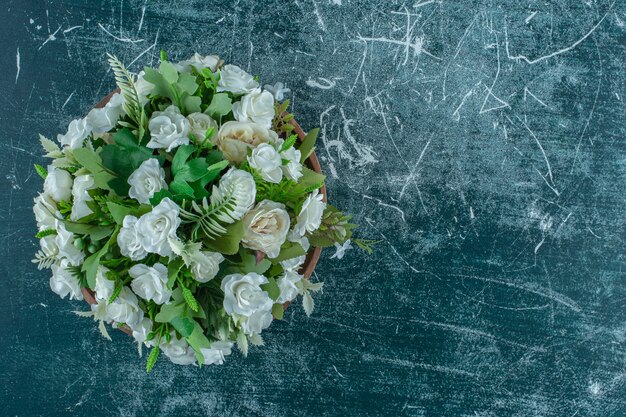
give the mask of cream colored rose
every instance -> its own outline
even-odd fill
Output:
[[[268,258],[276,258],[280,252],[280,248],[285,241],[290,225],[290,219],[284,205],[268,200],[263,200],[244,216],[243,223],[245,232],[242,241],[242,246],[255,250],[259,250],[267,254]]]
[[[276,143],[278,140],[278,135],[273,131],[255,123],[230,121],[223,124],[219,130],[216,145],[223,154],[224,158],[234,163],[239,163],[244,161],[247,156],[247,150],[256,148],[259,144],[266,143]]]
[[[213,144],[217,135],[218,127],[217,122],[207,115],[203,113],[196,112],[189,115],[187,119],[190,125],[190,132],[193,136],[193,139],[196,145],[200,145],[204,143],[206,134],[209,129],[213,127],[213,134],[209,137],[207,142]]]

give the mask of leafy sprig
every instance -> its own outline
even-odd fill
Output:
[[[117,85],[120,90],[124,100],[123,108],[126,113],[133,122],[133,124],[128,124],[122,121],[118,122],[123,126],[129,127],[137,130],[137,137],[141,140],[148,127],[148,120],[142,102],[135,84],[134,77],[128,71],[121,61],[115,55],[107,54],[109,63],[114,73]]]

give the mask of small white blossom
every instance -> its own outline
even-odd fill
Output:
[[[277,101],[283,101],[284,97],[284,95],[289,93],[292,91],[288,88],[285,88],[284,84],[282,82],[278,82],[273,85],[265,85],[264,88],[265,90],[270,92],[274,97]]]
[[[218,148],[223,154],[224,158],[233,163],[239,163],[246,160],[248,149],[253,149],[263,143],[277,143],[279,139],[277,133],[272,130],[263,127],[255,123],[250,123],[234,121],[230,121],[223,124],[219,130],[217,135],[216,144]]]
[[[143,318],[143,312],[139,307],[138,300],[135,294],[131,290],[130,288],[125,286],[121,290],[119,294],[112,303],[108,303],[106,308],[108,317],[116,323],[124,323],[131,327],[132,327],[139,323]]]
[[[342,259],[344,256],[346,251],[353,248],[352,247],[350,238],[343,243],[344,244],[335,243],[336,252],[331,257],[331,259]]]
[[[277,279],[277,284],[280,291],[279,298],[275,301],[282,304],[286,302],[291,301],[296,298],[299,293],[299,289],[296,285],[296,283],[302,280],[303,276],[295,272],[291,271],[286,271],[283,275]]]
[[[113,129],[119,119],[124,113],[123,105],[125,100],[121,94],[115,93],[103,108],[95,108],[90,111],[86,119],[88,124],[92,126],[94,135],[100,135]]]
[[[206,135],[209,129],[213,128],[213,134],[208,139],[206,143],[213,144],[217,135],[218,130],[218,126],[216,121],[206,114],[197,112],[198,113],[193,113],[187,116],[187,119],[190,125],[190,132],[193,136],[193,139],[196,145],[200,146],[204,143]]]
[[[296,182],[303,176],[302,171],[303,166],[300,162],[301,156],[301,151],[292,146],[286,150],[281,153],[283,159],[285,159],[289,162],[287,164],[282,166],[283,174],[288,178]]]
[[[199,74],[203,68],[209,68],[213,72],[215,72],[219,63],[219,58],[217,55],[213,55],[203,56],[195,52],[192,57],[188,59],[175,64],[174,65],[179,72],[183,72],[190,73],[193,67]]]
[[[106,275],[109,270],[105,266],[100,265],[97,270],[96,275],[96,282],[94,290],[96,300],[108,302],[113,294],[115,287],[115,283],[111,280],[108,279]]]
[[[202,348],[201,347],[200,352],[204,358],[204,364],[209,365],[214,364],[219,365],[223,364],[226,356],[230,355],[232,351],[233,343],[228,341],[217,341],[212,343],[210,349]]]
[[[147,339],[148,335],[152,330],[153,326],[153,322],[148,318],[144,317],[142,320],[131,328],[133,337],[137,343],[144,343],[147,347],[151,347],[155,345],[155,340],[153,339],[149,341]]]
[[[195,280],[199,282],[205,283],[213,279],[219,271],[219,265],[224,259],[223,255],[217,252],[197,251],[190,255],[190,270]]]
[[[170,334],[171,338],[169,343],[161,341],[160,347],[163,353],[174,363],[180,365],[190,365],[196,363],[196,356],[194,350],[188,344],[184,338],[178,339],[175,332],[173,330]]]
[[[273,303],[267,292],[262,289],[261,285],[269,282],[265,276],[252,272],[245,275],[239,274],[232,274],[224,277],[221,284],[221,288],[224,293],[224,309],[228,315],[236,315],[242,319],[241,324],[242,329],[247,335],[257,334],[270,325],[272,320],[272,316],[271,311]]]
[[[290,218],[283,204],[274,202],[269,200],[264,200],[259,203],[243,217],[244,235],[242,239],[242,245],[247,248],[264,252],[270,258],[276,258],[279,254],[281,246],[285,242],[290,225]]]
[[[59,250],[58,255],[60,259],[65,259],[71,266],[78,266],[82,263],[85,256],[83,252],[77,248],[74,244],[75,237],[73,233],[67,231],[63,223],[59,220],[56,220],[56,226],[57,234],[55,240]]]
[[[34,212],[37,224],[39,230],[54,229],[56,218],[61,216],[60,212],[57,209],[55,201],[46,193],[40,193],[34,200],[33,212]]]

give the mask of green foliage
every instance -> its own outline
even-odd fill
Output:
[[[194,95],[198,89],[198,85],[195,76],[187,73],[178,73],[174,65],[167,61],[162,61],[158,70],[147,67],[143,68],[145,72],[144,79],[154,85],[153,95],[167,97],[171,102],[181,109],[182,113],[200,112],[201,106],[202,98]]]
[[[115,75],[116,82],[124,99],[124,110],[129,117],[133,122],[132,127],[138,131],[137,137],[141,139],[147,130],[148,120],[138,92],[136,88],[133,76],[127,70],[118,58],[108,53],[108,60]]]
[[[317,138],[319,132],[319,128],[315,128],[308,132],[302,142],[298,149],[300,150],[301,154],[301,163],[304,163],[314,151]]]
[[[238,273],[245,274],[252,272],[262,275],[272,266],[272,262],[266,258],[257,263],[256,254],[252,250],[241,247],[239,250],[239,254],[241,261],[238,263],[233,263],[223,270],[223,274],[225,275]]]
[[[190,289],[185,286],[180,282],[183,297],[189,308],[195,312],[199,312],[199,307],[198,303]]]
[[[364,251],[368,254],[371,255],[373,252],[373,248],[372,246],[376,244],[381,242],[380,240],[360,239],[353,239],[352,242],[354,242],[360,249]]]
[[[287,138],[282,145],[280,149],[281,153],[293,147],[297,140],[298,136],[294,134],[287,137]]]
[[[98,267],[100,263],[100,259],[108,252],[110,245],[116,241],[117,235],[119,231],[119,228],[116,228],[108,241],[103,245],[101,249],[91,255],[87,258],[85,260],[82,267],[82,271],[85,272],[87,281],[89,288],[93,290],[95,287],[96,275]]]
[[[300,244],[292,242],[286,241],[281,247],[279,254],[276,258],[272,259],[272,263],[277,264],[283,261],[307,254],[306,252]]]
[[[350,223],[351,215],[345,215],[332,205],[328,204],[322,216],[322,221],[320,227],[314,232],[308,236],[311,245],[318,247],[327,247],[332,246],[336,243],[343,243],[352,236],[352,231],[357,225]]]
[[[280,290],[275,279],[273,277],[269,277],[267,278],[269,282],[261,285],[261,288],[268,293],[268,295],[273,301],[277,300],[280,295]]]
[[[146,371],[149,372],[152,370],[155,365],[159,355],[160,351],[160,349],[157,344],[157,346],[153,348],[152,349],[148,357],[146,365]]]
[[[232,111],[232,100],[227,93],[216,93],[213,97],[211,102],[207,108],[205,112],[209,114],[213,119],[221,119],[221,117],[225,116]]]
[[[238,221],[225,227],[225,232],[220,236],[209,238],[208,237],[203,239],[203,243],[207,249],[227,255],[233,255],[238,252],[241,240],[245,232],[242,221]]]
[[[79,148],[72,151],[73,156],[79,164],[92,174],[94,178],[94,182],[97,187],[106,190],[110,190],[109,182],[115,179],[114,175],[107,171],[103,164],[101,157],[93,150],[86,148]]]
[[[176,258],[169,262],[167,266],[168,270],[168,281],[167,285],[169,289],[172,289],[174,284],[178,277],[180,271],[184,264],[183,258]]]
[[[279,133],[283,133],[287,136],[291,134],[295,127],[290,123],[294,118],[293,114],[288,113],[287,110],[290,104],[289,100],[285,100],[282,104],[278,103],[275,103],[275,116],[272,123],[272,130],[273,130]]]
[[[44,238],[44,237],[57,234],[57,231],[54,229],[44,229],[46,230],[39,231],[36,235],[35,237],[38,239]]]
[[[197,199],[206,198],[209,194],[205,188],[207,184],[217,178],[221,171],[228,166],[228,161],[223,160],[209,165],[208,158],[200,158],[188,159],[196,150],[195,145],[185,145],[178,148],[172,162],[171,172],[174,179],[169,185],[169,191],[172,195],[176,195],[179,199],[184,198]]]
[[[274,304],[272,308],[272,314],[274,318],[274,319],[281,320],[283,319],[284,315],[284,309],[282,305],[283,304]]]
[[[34,166],[35,170],[40,177],[44,180],[45,180],[48,174],[47,170],[42,166],[38,164],[34,164]]]
[[[289,204],[293,207],[300,205],[307,195],[313,191],[322,187],[324,183],[325,176],[307,168],[303,167],[302,171],[303,175],[298,182],[285,178],[283,178],[279,184],[271,183],[266,181],[252,170],[244,163],[241,167],[252,172],[257,188],[256,200],[260,201],[267,199],[278,202]]]

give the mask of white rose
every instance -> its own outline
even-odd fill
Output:
[[[306,252],[308,252],[310,245],[308,238],[299,234],[299,231],[294,228],[288,235],[287,240],[290,242],[296,243],[300,245],[304,250]]]
[[[70,216],[70,220],[76,221],[84,217],[93,213],[87,204],[88,201],[92,201],[92,197],[88,194],[88,190],[96,188],[95,185],[93,176],[89,174],[77,176],[74,180],[73,186],[72,188],[73,204]]]
[[[224,259],[223,255],[217,252],[197,251],[191,255],[190,270],[194,279],[200,282],[205,283],[213,279],[219,271],[219,265]]]
[[[151,94],[155,86],[144,79],[145,72],[141,71],[137,76],[137,78],[135,81],[135,87],[138,93],[142,106],[145,106],[148,102],[148,95]]]
[[[57,139],[62,146],[67,146],[71,149],[81,148],[84,141],[91,132],[92,128],[87,119],[87,118],[73,120],[69,125],[67,133],[63,135],[58,134]]]
[[[295,272],[291,271],[285,271],[284,275],[283,275],[277,279],[277,284],[280,291],[279,298],[275,301],[282,304],[286,302],[291,301],[296,298],[299,293],[299,289],[297,288],[296,283],[302,280],[303,276]]]
[[[57,202],[64,201],[69,201],[72,193],[72,184],[73,182],[71,174],[67,171],[50,165],[48,167],[48,173],[44,182],[44,192]]]
[[[268,283],[268,279],[264,276],[252,272],[245,275],[239,274],[232,274],[224,277],[221,284],[221,288],[224,293],[224,309],[228,315],[234,314],[240,316],[244,319],[242,323],[242,329],[248,334],[260,333],[260,331],[270,325],[272,318],[271,311],[273,303],[267,292],[260,288],[262,284]]]
[[[83,300],[83,296],[78,279],[64,266],[58,265],[52,265],[52,276],[50,279],[50,286],[52,290],[62,298],[65,298],[68,294],[70,300]]]
[[[251,155],[247,159],[251,167],[258,171],[262,178],[269,182],[278,183],[283,179],[282,160],[280,153],[271,144],[261,144],[253,150]]]
[[[279,140],[277,133],[255,123],[250,123],[230,121],[223,124],[218,133],[216,144],[219,149],[223,154],[224,158],[234,163],[238,163],[242,162],[246,159],[248,149],[253,149],[263,143],[275,143]]]
[[[245,94],[250,92],[259,86],[258,82],[249,74],[237,66],[229,64],[222,67],[220,71],[220,77],[217,89],[218,92],[226,91],[235,94]]]
[[[140,204],[148,204],[155,193],[164,188],[167,189],[167,184],[165,180],[165,171],[161,167],[158,160],[154,158],[151,158],[144,161],[130,176],[127,181],[130,186],[129,197],[136,199]]]
[[[204,364],[207,365],[215,364],[219,365],[223,364],[226,356],[230,355],[232,351],[233,343],[226,341],[217,341],[212,343],[210,349],[202,348],[201,347],[200,352],[204,358]]]
[[[282,266],[284,271],[298,272],[300,270],[306,259],[306,255],[302,255],[297,257],[296,257],[285,260],[280,262],[281,267]]]
[[[323,195],[319,194],[319,190],[315,190],[314,192],[308,195],[303,204],[301,211],[297,218],[297,223],[294,228],[294,232],[299,235],[302,236],[308,232],[312,232],[316,230],[320,227],[323,213],[326,207],[326,203],[322,201]]]
[[[59,249],[56,240],[56,236],[52,235],[43,237],[40,242],[41,251],[48,257],[58,257],[59,253]]]
[[[184,338],[178,339],[175,332],[173,330],[170,334],[171,338],[169,343],[165,342],[161,343],[160,347],[163,353],[174,363],[180,365],[188,365],[196,363],[196,356],[194,350],[188,344]]]
[[[263,251],[270,258],[276,258],[280,251],[281,246],[285,241],[290,225],[290,218],[283,204],[267,200],[263,200],[244,216],[242,220],[244,228],[244,235],[242,239],[242,245],[250,249]]]
[[[207,115],[203,113],[196,112],[189,115],[187,119],[190,125],[190,132],[193,136],[194,142],[196,145],[200,145],[204,143],[206,134],[209,129],[213,127],[213,133],[208,139],[207,143],[213,144],[215,140],[217,134],[218,128],[217,122]]]
[[[159,111],[153,113],[149,122],[149,128],[151,139],[146,146],[149,148],[165,148],[167,152],[171,152],[172,149],[181,145],[185,145],[189,143],[188,135],[190,128],[189,123],[185,117],[181,114],[179,109],[175,105],[171,105],[161,112]]]
[[[125,101],[122,95],[115,93],[103,108],[92,109],[87,116],[87,123],[92,126],[94,135],[100,135],[113,129],[119,119],[124,113],[123,105]]]
[[[70,265],[74,266],[78,266],[83,262],[85,254],[74,245],[74,234],[66,230],[65,226],[61,221],[57,220],[56,225],[57,234],[55,240],[59,250],[59,258],[67,260]]]
[[[211,203],[215,205],[220,204],[221,201],[230,196],[234,196],[234,205],[230,208],[232,218],[240,219],[251,209],[254,204],[256,196],[256,185],[251,174],[245,171],[237,169],[233,167],[225,174],[221,178],[218,186],[214,185],[210,199]]]
[[[213,72],[215,72],[219,63],[219,56],[213,55],[203,56],[195,52],[192,57],[188,59],[175,64],[174,65],[179,72],[185,72],[190,73],[193,66],[199,74],[203,68],[209,68]]]
[[[243,97],[240,101],[233,104],[233,109],[232,109],[235,119],[241,122],[254,122],[266,128],[271,128],[275,113],[274,104],[274,98],[271,93],[258,88]]]
[[[156,263],[151,267],[142,264],[138,264],[131,267],[128,272],[133,279],[131,283],[131,288],[137,295],[146,300],[152,300],[157,304],[164,304],[170,300],[172,292],[167,286],[168,278],[168,272],[167,267],[160,263]]]
[[[108,317],[116,323],[124,323],[131,327],[137,325],[143,318],[143,312],[139,307],[138,300],[135,294],[131,290],[130,288],[125,286],[121,289],[120,293],[113,302],[107,305],[106,309]]]
[[[149,341],[147,339],[148,335],[152,330],[153,326],[153,322],[148,318],[143,318],[143,320],[135,325],[131,329],[132,331],[132,335],[136,342],[140,343],[144,343],[146,346],[150,347],[155,345],[155,340],[153,339]]]
[[[117,236],[117,241],[120,251],[123,256],[128,257],[132,260],[135,261],[141,260],[147,256],[147,252],[143,247],[141,243],[141,236],[137,230],[136,225],[138,218],[130,215],[126,215],[123,221],[123,226]]]
[[[56,216],[61,217],[60,213],[57,209],[56,204],[52,198],[46,193],[40,193],[34,200],[33,210],[39,230],[52,229],[55,227]]]
[[[286,150],[281,153],[282,158],[289,161],[287,164],[282,166],[282,169],[285,176],[290,179],[297,182],[303,175],[302,172],[302,164],[300,163],[301,155],[301,151],[296,149],[293,146]]]
[[[141,245],[148,253],[156,253],[162,256],[170,256],[172,251],[168,241],[169,238],[176,238],[176,231],[181,222],[179,215],[180,209],[173,201],[168,198],[164,198],[151,212],[145,214],[136,222],[135,227],[138,233],[141,237]]]
[[[108,301],[114,293],[115,285],[114,281],[108,279],[106,275],[109,270],[105,267],[100,265],[97,270],[96,275],[96,281],[94,289],[96,301],[97,300],[108,302]]]

